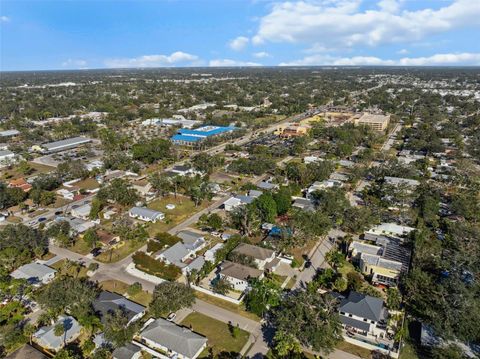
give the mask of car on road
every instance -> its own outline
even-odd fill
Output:
[[[312,264],[311,260],[307,260],[305,263],[304,268],[308,269],[309,268],[313,265]]]
[[[176,313],[173,312],[171,313],[167,316],[167,320],[171,322],[173,322],[176,317]]]
[[[63,211],[56,211],[54,214],[57,216],[61,215],[62,213],[63,215]]]

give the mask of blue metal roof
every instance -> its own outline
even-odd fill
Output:
[[[178,134],[171,137],[171,140],[176,141],[196,142],[197,142],[203,139],[203,137],[192,136],[180,134]]]
[[[200,131],[197,129],[180,129],[178,133],[186,135],[192,134],[200,136],[204,136],[206,137],[235,130],[237,128],[235,127],[217,127],[207,131]],[[208,126],[203,126],[206,127]]]

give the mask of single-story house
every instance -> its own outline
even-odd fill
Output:
[[[155,254],[155,258],[163,261],[169,264],[173,264],[177,266],[182,268],[186,266],[183,262],[190,257],[192,253],[187,249],[183,243],[179,242],[170,247],[166,249]]]
[[[217,243],[217,244],[208,250],[204,253],[205,260],[211,262],[215,262],[215,253],[225,245],[222,243]]]
[[[183,243],[188,250],[195,252],[200,250],[204,248],[206,244],[206,242],[203,234],[188,230],[185,230],[178,233],[177,234],[178,237],[181,238]]]
[[[4,166],[9,165],[9,164],[14,162],[15,158],[15,154],[9,150],[0,150],[0,166]]]
[[[72,216],[86,220],[90,219],[89,218],[90,213],[91,209],[91,205],[87,203],[81,206],[74,208],[72,208],[71,213]]]
[[[339,296],[338,300],[340,300],[338,308],[342,325],[347,332],[352,332],[367,337],[384,338],[386,333],[388,314],[384,301],[381,299],[356,292],[351,291],[347,297]]]
[[[195,170],[193,167],[185,165],[176,165],[169,171],[175,173],[176,175],[183,176],[194,176],[198,174],[200,175],[203,173],[202,172]]]
[[[81,327],[79,323],[73,317],[69,316],[59,316],[56,322],[52,325],[48,326],[44,326],[40,328],[34,333],[32,337],[34,342],[38,344],[42,348],[49,350],[57,351],[63,348],[65,344],[67,344],[75,340],[80,336],[81,332]],[[64,333],[59,336],[55,335],[55,326],[59,324],[63,324],[64,329]]]
[[[307,211],[314,211],[315,209],[315,207],[313,203],[309,199],[300,197],[295,197],[294,200],[293,204],[292,202],[292,207]]]
[[[17,178],[19,179],[12,180],[9,182],[8,187],[11,188],[19,188],[23,190],[24,192],[28,192],[32,189],[32,185],[29,183],[23,178]]]
[[[143,207],[134,207],[130,209],[129,214],[130,217],[138,219],[143,221],[155,223],[159,220],[165,219],[165,215],[161,212],[150,209]]]
[[[234,289],[242,292],[246,290],[249,286],[248,281],[254,278],[262,279],[264,275],[263,271],[258,269],[247,266],[233,262],[225,261],[220,264],[220,269],[218,273],[219,277],[226,280],[231,283]]]
[[[48,359],[48,357],[41,352],[35,348],[28,344],[26,344],[21,347],[12,353],[5,357],[5,359]]]
[[[129,321],[129,324],[141,318],[145,315],[146,309],[145,307],[126,298],[119,294],[107,291],[102,291],[96,299],[92,303],[94,310],[100,315],[103,321],[106,314],[114,312],[120,308],[125,314]]]
[[[58,222],[65,221],[66,221],[70,224],[72,233],[73,232],[79,234],[83,233],[89,229],[95,227],[95,223],[91,221],[84,220],[80,218],[71,218],[59,216],[54,219]]]
[[[263,270],[267,263],[271,262],[275,257],[275,253],[273,250],[245,243],[240,243],[232,252],[240,254],[250,257],[252,257],[257,265],[258,269]]]
[[[123,346],[115,349],[112,354],[112,358],[115,359],[140,359],[142,356],[141,350],[143,350],[138,346],[132,343],[128,343]]]
[[[60,189],[56,191],[57,195],[61,196],[62,197],[67,200],[73,200],[75,195],[76,194],[72,191],[65,189]]]
[[[257,184],[257,187],[263,190],[270,190],[277,189],[279,187],[278,184],[274,184],[270,182],[262,181],[261,182]]]
[[[200,271],[203,266],[205,262],[205,257],[203,256],[198,256],[194,259],[183,268],[182,269],[182,273],[185,275],[192,272],[192,270]]]
[[[183,359],[196,359],[207,346],[207,338],[186,328],[161,318],[157,319],[151,318],[146,324],[144,328],[138,336],[139,342],[147,347],[164,353],[166,352],[168,357]]]
[[[30,283],[35,285],[46,284],[53,280],[57,271],[45,265],[33,262],[24,265],[18,268],[9,275],[16,279],[26,279]]]
[[[226,200],[223,204],[225,211],[229,212],[231,211],[242,204],[242,202],[239,198],[235,197],[230,197],[230,198]]]

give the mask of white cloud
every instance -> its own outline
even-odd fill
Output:
[[[62,67],[74,69],[82,69],[86,68],[88,62],[82,59],[68,59],[62,63]]]
[[[0,16],[0,23],[3,23],[10,22],[10,18],[7,16]]]
[[[253,62],[249,62],[239,61],[231,59],[215,59],[209,61],[209,66],[212,67],[233,67],[262,66],[262,64]]]
[[[402,49],[396,52],[398,53],[396,54],[405,55],[409,53],[409,50],[406,49]]]
[[[317,65],[344,66],[421,66],[474,65],[480,65],[480,53],[452,53],[448,54],[437,54],[426,57],[404,57],[397,60],[389,59],[382,59],[378,57],[370,56],[338,57],[327,55],[315,55],[307,56],[302,59],[289,62],[280,63],[279,66],[313,66]]]
[[[456,28],[469,26],[476,27],[480,26],[480,1],[474,0],[453,0],[444,6],[437,9],[426,8],[417,10],[401,10],[399,1],[385,0],[377,2],[378,9],[360,10],[361,0],[340,0],[336,1],[324,0],[305,0],[301,1],[278,3],[273,6],[269,14],[261,18],[259,28],[252,40],[254,44],[262,44],[268,42],[304,43],[314,47],[353,47],[357,45],[377,46],[383,44],[408,42],[421,40],[429,35],[446,32]]]
[[[228,44],[231,49],[235,51],[240,51],[244,49],[248,44],[249,43],[249,39],[248,38],[243,36],[240,36],[230,41]]]
[[[270,54],[266,52],[262,51],[263,52],[259,52],[253,53],[253,56],[256,58],[260,58],[258,59],[270,57]]]
[[[168,67],[180,65],[187,66],[197,66],[200,62],[198,56],[183,52],[178,51],[168,55],[157,54],[155,55],[145,55],[133,58],[118,58],[108,59],[104,61],[106,66],[112,68],[147,67]]]

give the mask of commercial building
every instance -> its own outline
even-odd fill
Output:
[[[307,135],[308,131],[311,127],[307,125],[301,125],[297,123],[289,123],[287,124],[283,124],[278,126],[274,133],[280,137],[288,138],[295,137],[303,136]]]
[[[238,128],[230,126],[228,127],[214,126],[208,125],[195,129],[180,129],[177,134],[171,137],[171,141],[175,144],[179,145],[192,146],[196,145],[208,138],[212,138],[230,133],[236,130]]]
[[[192,129],[193,127],[201,124],[201,121],[195,120],[191,120],[185,119],[182,115],[181,118],[164,118],[166,119],[155,118],[144,120],[141,124],[145,126],[150,126],[155,125],[165,127],[171,127],[175,126],[188,129]]]
[[[40,151],[46,153],[58,152],[67,150],[72,149],[84,144],[90,143],[92,140],[88,138],[82,137],[76,137],[72,138],[40,145]],[[38,146],[34,146],[33,149],[37,149]]]
[[[363,115],[358,118],[353,119],[356,126],[365,126],[369,127],[375,131],[380,132],[385,131],[390,121],[390,115],[372,114],[368,113],[364,113]]]

